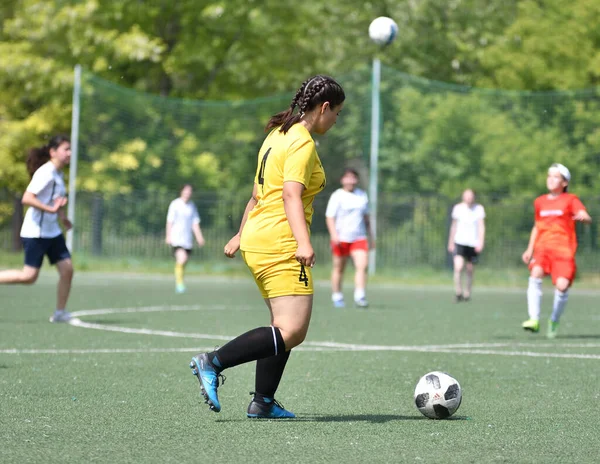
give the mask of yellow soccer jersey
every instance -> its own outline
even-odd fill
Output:
[[[255,179],[257,186],[257,204],[249,214],[241,235],[241,250],[262,253],[292,253],[296,251],[297,244],[286,216],[282,196],[284,182],[289,181],[299,182],[305,186],[302,196],[306,222],[310,226],[313,214],[313,202],[316,195],[324,189],[326,182],[325,173],[315,148],[315,144],[308,130],[301,124],[294,124],[285,135],[278,128],[272,131],[265,140],[259,152],[257,173]]]

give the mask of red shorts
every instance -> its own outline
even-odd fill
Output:
[[[529,264],[529,269],[532,270],[536,265],[542,268],[545,275],[551,275],[553,284],[556,284],[557,279],[560,277],[566,278],[572,283],[576,275],[576,264],[574,258],[567,258],[560,256],[556,256],[550,251],[541,250],[538,252],[534,252],[533,257]]]
[[[341,242],[337,244],[331,242],[331,246],[332,252],[334,256],[342,257],[346,257],[350,255],[352,251],[362,250],[368,252],[369,248],[368,239],[360,239],[354,242]]]

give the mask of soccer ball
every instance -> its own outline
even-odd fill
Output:
[[[398,27],[395,21],[391,18],[382,16],[375,19],[370,24],[368,32],[371,39],[376,43],[380,45],[387,45],[394,41],[398,31]]]
[[[422,376],[415,388],[414,397],[416,407],[422,414],[429,418],[436,419],[445,419],[449,417],[457,411],[462,401],[462,391],[459,382],[449,375],[442,372],[434,371]]]

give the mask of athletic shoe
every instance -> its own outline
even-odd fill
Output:
[[[559,326],[559,322],[555,322],[551,320],[548,321],[547,334],[547,338],[552,339],[556,338],[556,337],[558,333]]]
[[[368,301],[364,298],[357,300],[355,300],[355,305],[359,308],[367,308],[369,305]]]
[[[339,300],[337,300],[333,301],[333,304],[334,308],[345,308],[345,303],[343,299]]]
[[[219,377],[221,377],[221,384],[224,384],[226,378],[221,374],[217,373],[213,365],[209,360],[207,353],[202,353],[192,358],[190,365],[193,374],[198,378],[200,385],[200,391],[205,400],[205,403],[209,405],[209,409],[215,412],[218,412],[222,409],[218,399],[217,390],[219,386]]]
[[[286,410],[278,401],[273,398],[264,398],[264,403],[252,400],[248,408],[247,415],[248,418],[257,419],[291,419],[296,417],[294,413]]]
[[[455,303],[459,303],[463,301],[464,299],[462,295],[463,294],[458,294],[460,295],[455,295]]]
[[[539,320],[531,319],[528,320],[522,323],[522,328],[533,333],[535,333],[539,332]]]
[[[52,323],[69,323],[72,319],[71,313],[70,313],[65,310],[56,310],[53,315],[48,319]]]
[[[186,288],[184,284],[177,284],[176,287],[176,293],[181,294],[186,292]]]

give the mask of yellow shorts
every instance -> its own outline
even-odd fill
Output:
[[[300,295],[312,295],[314,291],[311,268],[303,266],[296,260],[295,253],[287,254],[274,254],[247,252],[242,251],[242,256],[252,273],[263,298],[272,298],[281,296]]]

